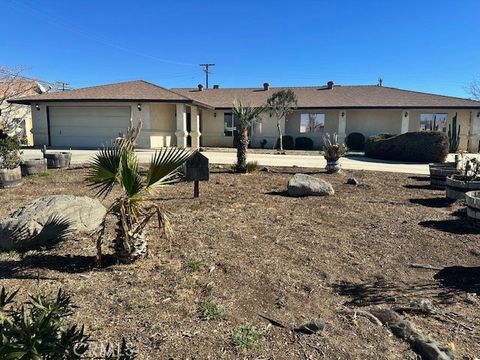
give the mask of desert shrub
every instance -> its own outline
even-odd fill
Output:
[[[312,139],[305,137],[299,137],[295,139],[295,148],[299,150],[313,150],[313,148],[314,144]]]
[[[447,135],[441,132],[410,132],[401,135],[393,136],[389,134],[382,134],[370,137],[366,142],[365,147],[365,155],[372,158],[391,160],[426,163],[433,162],[444,162],[449,152],[449,141]]]
[[[345,144],[338,142],[338,135],[334,132],[331,137],[329,133],[326,133],[323,137],[324,144],[323,147],[323,154],[327,162],[331,162],[338,161],[341,157],[345,155],[348,149]]]
[[[234,347],[244,349],[251,349],[256,346],[257,342],[263,337],[263,334],[253,326],[245,325],[247,326],[242,326],[235,329],[232,333],[231,338],[231,342]]]
[[[295,148],[294,144],[294,140],[292,136],[288,135],[283,135],[282,138],[283,146],[284,150],[292,150]],[[279,140],[278,138],[276,144],[276,149],[279,149],[280,145]]]
[[[348,149],[353,150],[360,151],[364,150],[365,146],[365,137],[363,134],[356,132],[351,132],[346,138],[346,144],[348,148]]]
[[[258,171],[260,168],[257,161],[251,161],[246,163],[246,169],[247,173],[250,173]]]
[[[72,304],[71,297],[61,290],[54,297],[42,294],[31,296],[27,302],[16,306],[12,305],[18,290],[10,294],[3,287],[0,291],[0,359],[23,360],[37,359],[62,360],[82,359],[86,357],[91,340],[89,335],[85,334],[83,326],[73,324],[67,325],[65,320],[73,314],[75,306]],[[136,355],[123,340],[120,347],[107,346],[104,357],[95,357],[99,359],[118,359],[131,360],[135,359]]]
[[[224,312],[222,308],[216,304],[216,302],[211,297],[207,297],[200,302],[199,306],[199,310],[200,318],[203,320],[220,320],[224,318]]]
[[[20,142],[17,136],[10,137],[2,133],[0,135],[0,169],[14,169],[20,165],[21,161],[20,146]]]

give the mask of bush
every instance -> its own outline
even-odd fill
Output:
[[[312,139],[305,137],[299,137],[295,139],[295,148],[299,150],[313,150],[313,148],[314,144]]]
[[[284,150],[292,150],[295,148],[294,145],[294,140],[292,136],[288,135],[284,135],[282,136],[283,146]],[[279,140],[278,138],[276,144],[276,149],[279,149],[280,145]]]
[[[382,134],[370,137],[366,142],[365,147],[365,155],[372,158],[391,160],[426,163],[435,162],[444,162],[449,152],[449,141],[447,135],[441,132],[411,132],[395,136],[388,134]]]
[[[365,136],[362,134],[357,132],[353,132],[349,134],[348,135],[345,141],[348,148],[348,149],[358,151],[363,151],[365,147]]]
[[[56,296],[39,295],[30,297],[29,301],[13,307],[14,299],[18,291],[9,294],[3,287],[0,291],[0,359],[34,359],[67,360],[80,359],[84,358],[89,350],[90,336],[84,333],[84,326],[72,325],[67,325],[65,319],[73,315],[75,307],[72,303],[70,297],[60,290]],[[119,359],[131,360],[135,359],[136,355],[123,340],[120,347],[113,347],[109,344],[105,350],[105,357],[96,357],[96,359],[104,359],[108,360]]]
[[[17,136],[10,137],[0,132],[0,169],[14,169],[19,166],[21,162],[20,149],[20,142]]]

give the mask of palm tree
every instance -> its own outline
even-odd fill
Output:
[[[264,106],[259,107],[245,106],[239,101],[235,100],[233,104],[233,114],[240,122],[240,137],[237,148],[237,158],[236,171],[241,172],[246,172],[246,166],[247,150],[249,142],[249,138],[248,131],[251,126],[254,120],[258,120],[259,116],[266,110]]]
[[[108,209],[107,214],[112,214],[116,217],[115,237],[113,244],[115,255],[120,262],[129,263],[148,255],[147,239],[145,229],[150,220],[157,218],[160,235],[164,234],[168,237],[171,231],[167,212],[160,206],[154,203],[151,197],[155,192],[156,188],[170,183],[175,180],[176,170],[190,157],[192,153],[178,148],[168,148],[155,152],[150,162],[146,178],[141,178],[139,166],[139,161],[134,151],[134,143],[130,138],[120,140],[117,146],[107,147],[99,151],[89,165],[89,170],[86,180],[89,184],[98,189],[97,196],[107,196],[116,184],[122,188],[122,194],[114,200],[113,204]],[[97,264],[100,265],[101,257],[101,245],[105,229],[105,219],[97,240]]]

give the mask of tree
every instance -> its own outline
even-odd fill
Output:
[[[249,142],[249,138],[248,131],[254,121],[259,119],[259,117],[265,110],[264,106],[259,107],[245,106],[239,101],[235,100],[233,104],[233,114],[240,122],[240,136],[237,147],[237,158],[236,171],[241,172],[246,172],[246,166],[247,150]]]
[[[21,74],[26,70],[22,67],[16,68],[11,68],[0,65],[0,128],[7,134],[11,136],[16,135],[22,135],[22,125],[29,114],[30,116],[30,107],[22,105],[12,104],[8,102],[8,100],[28,95],[42,93],[44,90],[40,84],[33,80],[27,79]]]
[[[145,229],[152,218],[157,218],[160,235],[164,234],[168,237],[171,233],[171,228],[167,212],[164,208],[152,201],[151,196],[155,193],[155,189],[170,183],[175,180],[176,170],[191,156],[191,152],[177,148],[169,148],[158,151],[153,155],[147,173],[146,179],[141,177],[139,162],[134,150],[134,137],[127,137],[118,141],[118,145],[111,147],[107,147],[99,151],[89,165],[89,172],[86,179],[89,184],[99,189],[96,196],[107,196],[116,184],[122,188],[122,194],[114,200],[113,204],[108,209],[107,214],[112,214],[116,219],[115,237],[113,244],[115,255],[120,262],[129,263],[148,255],[148,245]],[[105,219],[97,240],[97,264],[101,263],[101,244],[105,229]]]
[[[468,88],[466,89],[471,95],[475,100],[480,100],[480,80],[478,79],[474,79],[470,84]]]
[[[276,91],[267,101],[267,106],[269,109],[275,116],[277,120],[277,127],[279,143],[279,150],[283,152],[283,136],[281,126],[281,120],[284,119],[286,120],[287,116],[297,107],[297,98],[295,94],[291,89]]]

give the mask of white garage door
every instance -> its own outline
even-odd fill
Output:
[[[129,124],[130,114],[130,107],[62,107],[49,107],[50,141],[52,146],[69,147],[97,148],[104,145],[108,145],[117,137],[120,132],[126,132]]]

